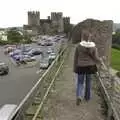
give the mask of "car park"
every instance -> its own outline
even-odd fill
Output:
[[[14,64],[14,60],[16,62],[26,61],[27,62],[42,59],[39,57],[43,57],[43,58],[47,56],[50,59],[48,60],[52,60],[55,59],[56,55],[54,54],[54,55],[50,53],[54,53],[56,50],[57,53],[57,48],[59,48],[59,46],[57,47],[56,45],[60,43],[54,41],[58,41],[61,40],[60,35],[56,35],[58,36],[39,36],[41,37],[36,39],[38,39],[37,45],[38,44],[42,46],[37,46],[36,43],[28,44],[24,44],[12,45],[14,46],[10,45],[6,46],[5,48],[9,54],[10,57],[14,59],[10,59]]]
[[[8,74],[9,70],[9,68],[7,64],[3,62],[0,62],[0,75],[7,74]]]

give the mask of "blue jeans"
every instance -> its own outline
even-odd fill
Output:
[[[89,74],[78,74],[77,84],[76,95],[78,97],[82,98],[83,97],[87,100],[89,100],[91,97],[91,75]],[[84,88],[84,80],[85,82],[85,91]],[[86,81],[85,79],[86,77]],[[83,92],[84,90],[84,94]]]

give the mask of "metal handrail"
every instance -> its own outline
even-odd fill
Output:
[[[36,120],[37,117],[44,103],[44,102],[46,99],[51,88],[60,70],[64,62],[64,60],[63,60],[58,69],[56,73],[55,74],[55,75],[50,84],[50,85],[47,90],[45,94],[41,103],[38,107],[38,109],[37,109],[35,114],[32,120]]]
[[[34,98],[36,94],[35,95],[37,88],[38,90],[38,88],[40,84],[43,79],[51,69],[55,63],[64,52],[67,48],[69,46],[67,45],[60,53],[56,58],[45,72],[38,81],[28,93],[22,101],[18,106],[14,112],[13,113],[8,120],[15,120],[13,119],[16,115],[21,109],[24,105],[25,107],[25,104],[27,104],[28,99],[33,98]]]

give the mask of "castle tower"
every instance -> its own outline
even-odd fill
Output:
[[[70,24],[70,17],[64,17],[63,19],[64,25],[69,24]]]
[[[64,30],[63,16],[63,14],[64,13],[60,12],[55,13],[57,12],[51,12],[51,18],[53,26],[58,26],[58,32],[63,32]]]
[[[30,12],[32,11],[28,11],[28,25],[33,26],[33,25],[38,26],[40,25],[40,12],[36,11]]]
[[[65,17],[63,18],[64,28],[64,32],[68,34],[69,33],[71,28],[70,27],[70,17]]]

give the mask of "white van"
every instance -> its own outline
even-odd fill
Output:
[[[3,105],[0,109],[0,120],[8,120],[11,115],[14,111],[16,109],[17,105],[13,104],[7,104]]]

